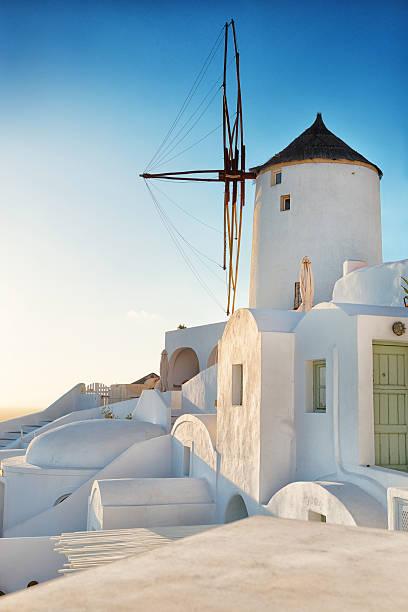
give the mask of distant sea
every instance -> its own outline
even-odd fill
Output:
[[[17,407],[10,408],[6,407],[0,407],[0,422],[20,416],[41,410],[41,408],[29,407],[31,408]]]

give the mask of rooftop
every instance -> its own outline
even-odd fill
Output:
[[[215,528],[137,556],[54,580],[1,598],[0,610],[18,612],[91,610],[105,611],[142,610],[146,612],[192,610],[223,612],[227,610],[304,612],[322,610],[355,612],[405,610],[408,594],[406,571],[408,560],[407,533],[258,516]]]
[[[284,149],[280,152],[276,154],[263,164],[250,169],[252,171],[258,173],[269,166],[289,162],[317,159],[344,160],[359,162],[370,165],[377,170],[380,178],[382,177],[382,172],[379,167],[368,160],[327,129],[323,121],[321,113],[318,113],[315,122]]]

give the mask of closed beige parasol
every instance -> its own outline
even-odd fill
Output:
[[[300,284],[301,304],[297,310],[301,312],[307,312],[311,309],[313,305],[314,289],[314,282],[310,259],[307,256],[302,259],[300,270]]]
[[[168,354],[165,348],[161,353],[160,370],[160,384],[159,388],[162,393],[168,390],[168,375],[169,369]]]

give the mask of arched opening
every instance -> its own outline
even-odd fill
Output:
[[[54,502],[54,506],[55,506],[61,503],[71,495],[71,493],[67,493],[62,495]]]
[[[26,588],[32,587],[33,586],[38,585],[38,581],[33,580],[28,583]]]
[[[226,510],[225,517],[225,523],[228,523],[240,520],[248,517],[248,513],[246,505],[242,496],[237,494],[232,497],[229,502]]]
[[[199,373],[199,363],[197,355],[193,349],[186,347],[176,350],[172,355],[169,362],[169,377],[170,389],[181,389],[181,385],[188,381]]]
[[[207,363],[207,368],[208,368],[218,363],[218,345],[216,345],[212,350],[209,355]]]

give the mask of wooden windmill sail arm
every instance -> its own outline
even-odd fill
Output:
[[[221,170],[193,170],[189,171],[167,172],[151,174],[152,173],[146,173],[140,174],[140,177],[147,179],[155,178],[159,179],[182,180],[192,180],[214,182],[224,182],[225,180],[238,181],[249,179],[255,179],[257,175],[253,172],[246,172],[243,170],[232,169],[227,171],[225,169]],[[194,175],[196,174],[218,174],[218,178],[196,178],[190,175]]]

